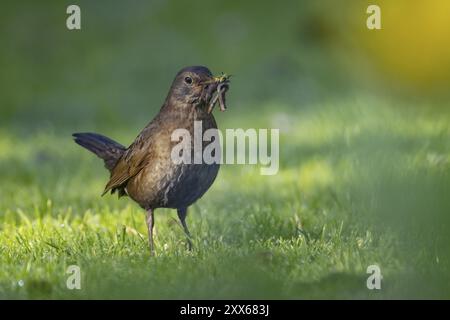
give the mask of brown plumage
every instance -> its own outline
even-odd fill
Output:
[[[188,207],[203,195],[213,183],[219,170],[219,164],[180,164],[175,164],[171,158],[171,150],[178,142],[171,141],[171,134],[176,129],[186,129],[194,137],[194,121],[202,121],[202,133],[211,128],[217,128],[216,122],[211,112],[215,103],[219,101],[221,109],[225,109],[224,102],[224,96],[229,82],[227,77],[213,77],[211,73],[206,67],[196,66],[182,69],[176,76],[173,82],[168,95],[161,109],[154,119],[144,128],[131,145],[127,148],[112,140],[99,134],[89,133],[77,133],[73,135],[77,143],[91,151],[104,160],[105,166],[111,173],[110,179],[106,186],[103,194],[118,192],[119,196],[127,195],[147,211],[147,220],[150,250],[154,252],[153,238],[154,210],[158,208],[173,208],[177,210],[180,221],[188,238],[189,249],[191,247],[190,235],[185,220]],[[210,142],[202,142],[204,147]]]

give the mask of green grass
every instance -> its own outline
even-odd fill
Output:
[[[365,29],[366,2],[354,1],[337,11],[333,0],[317,2],[292,0],[282,6],[276,2],[246,1],[134,1],[132,6],[116,0],[104,5],[92,1],[78,0],[82,13],[82,30],[72,32],[65,29],[65,10],[70,1],[10,1],[0,9],[1,67],[0,86],[0,298],[372,298],[450,298],[450,116],[447,78],[414,88],[391,68],[376,63],[377,50],[365,51],[393,30],[387,14],[380,33]],[[207,65],[213,72],[233,74],[226,113],[216,113],[220,128],[280,128],[280,172],[274,176],[261,176],[256,166],[223,166],[211,190],[190,209],[188,221],[196,248],[191,252],[186,251],[184,235],[173,210],[156,211],[156,257],[148,255],[144,214],[131,200],[100,195],[109,176],[100,160],[71,141],[72,132],[95,131],[127,145],[156,113],[177,70],[184,66],[196,64]],[[380,292],[366,289],[366,267],[378,263],[384,278]],[[82,290],[68,290],[66,268],[74,263],[82,269]],[[423,53],[419,62],[439,61]],[[445,43],[435,42],[435,50],[445,49]],[[437,76],[449,68],[443,63]],[[403,12],[386,6],[387,12]]]
[[[190,209],[188,220],[196,248],[191,252],[186,250],[184,235],[173,211],[160,209],[156,213],[156,257],[151,257],[147,249],[147,234],[142,210],[130,200],[100,195],[108,176],[100,160],[72,143],[67,129],[39,129],[28,133],[4,129],[0,131],[0,170],[2,174],[0,201],[0,298],[323,298],[449,298],[449,220],[450,116],[447,110],[423,106],[407,107],[365,98],[357,100],[315,105],[294,112],[294,106],[279,107],[275,117],[272,105],[261,106],[258,117],[245,113],[236,119],[239,105],[217,116],[220,127],[283,127],[280,144],[280,172],[274,176],[260,176],[258,166],[223,166],[213,188]],[[366,288],[366,267],[378,263],[383,274],[382,291],[371,291]],[[80,265],[82,276],[81,290],[67,290],[65,269],[72,264]],[[125,143],[130,142],[140,128],[116,126],[116,130],[103,132]]]

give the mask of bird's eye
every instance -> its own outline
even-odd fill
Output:
[[[188,85],[192,84],[193,81],[191,77],[187,76],[189,77],[185,77],[184,81],[186,82],[184,83],[190,84]]]

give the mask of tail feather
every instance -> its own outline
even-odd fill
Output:
[[[124,146],[102,135],[94,133],[75,133],[73,135],[75,142],[95,154],[100,158],[104,160],[105,167],[111,171],[114,167],[119,159],[122,155],[126,149]]]

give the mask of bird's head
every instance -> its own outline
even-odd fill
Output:
[[[172,103],[193,105],[205,107],[210,114],[214,107],[218,102],[222,111],[226,110],[225,98],[225,94],[229,87],[229,80],[230,76],[223,74],[220,76],[213,76],[210,70],[203,66],[192,66],[184,68],[178,72],[172,84],[168,98]]]

